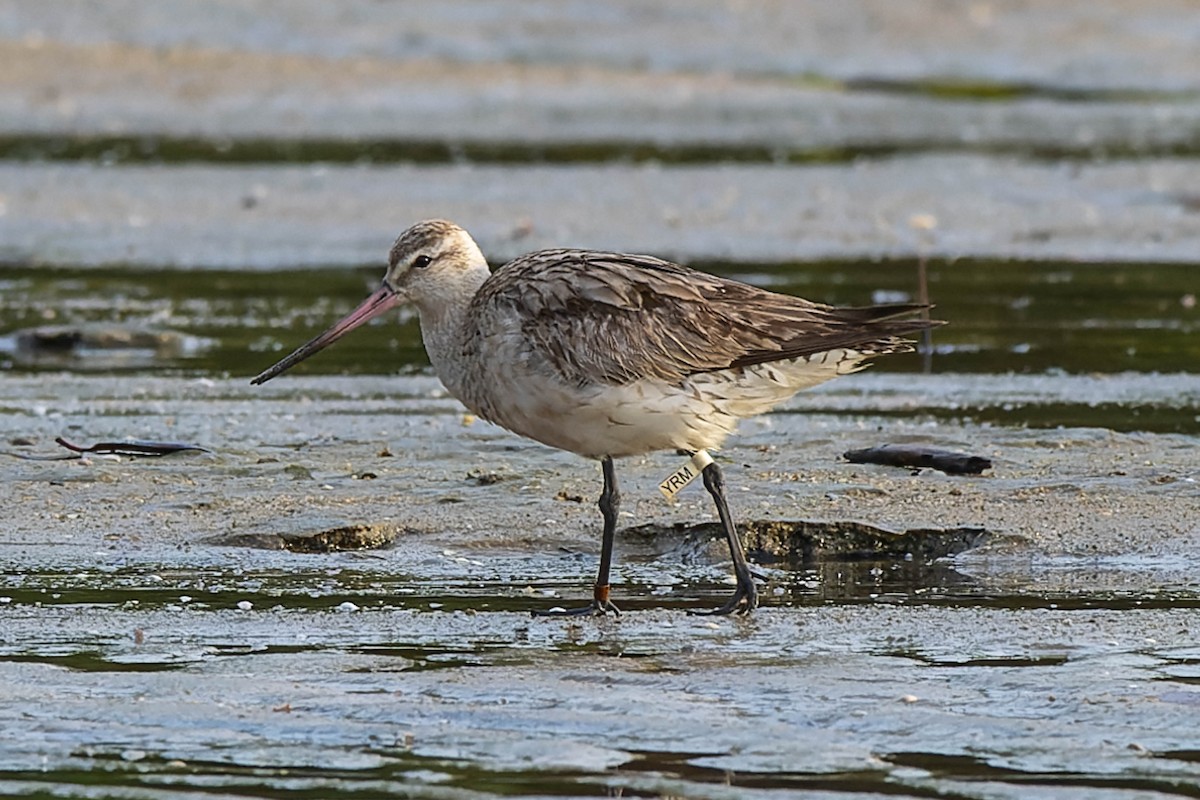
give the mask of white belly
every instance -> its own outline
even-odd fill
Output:
[[[661,450],[718,449],[740,420],[763,413],[797,392],[858,368],[862,356],[842,350],[812,357],[694,375],[677,386],[649,379],[620,386],[597,384],[585,387],[569,386],[545,374],[517,369],[497,370],[488,376],[486,392],[464,391],[458,396],[476,414],[516,433],[553,447],[591,458],[632,456]]]

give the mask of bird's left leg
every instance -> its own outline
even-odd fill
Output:
[[[615,533],[620,504],[620,497],[615,474],[613,459],[608,455],[601,460],[604,484],[598,503],[604,522],[604,527],[599,568],[594,586],[592,603],[586,606],[570,609],[556,609],[532,612],[536,616],[554,616],[605,615],[610,611],[619,616],[620,610],[610,601],[610,574]]]
[[[737,581],[737,586],[733,597],[721,607],[713,610],[693,613],[703,615],[721,615],[733,613],[747,614],[758,606],[758,594],[741,542],[731,516],[725,494],[725,484],[723,475],[715,461],[706,466],[702,472],[705,487],[713,498],[727,539]]]

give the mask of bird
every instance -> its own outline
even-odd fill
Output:
[[[917,302],[838,308],[767,290],[651,256],[581,249],[544,249],[522,255],[493,271],[470,233],[451,221],[434,219],[415,223],[394,240],[381,286],[345,317],[252,379],[256,386],[270,380],[370,320],[404,304],[416,307],[425,350],[440,381],[471,413],[523,437],[600,462],[604,481],[598,504],[604,522],[599,563],[590,603],[572,609],[554,608],[536,614],[601,615],[621,613],[611,598],[610,574],[620,499],[614,460],[661,450],[704,455],[721,446],[740,420],[762,414],[802,390],[862,368],[869,357],[913,350],[905,336],[943,323],[929,319],[928,306]],[[725,604],[702,614],[747,614],[758,606],[758,591],[729,508],[722,469],[710,456],[694,462],[714,503],[732,560],[737,588]]]

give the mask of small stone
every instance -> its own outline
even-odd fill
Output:
[[[292,464],[284,468],[284,473],[289,476],[292,480],[313,480],[312,472],[306,467],[302,465]]]

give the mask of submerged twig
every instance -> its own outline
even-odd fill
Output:
[[[976,475],[993,467],[989,458],[918,445],[888,445],[844,452],[844,458],[853,463],[868,463],[907,468],[920,468],[927,467],[939,470],[948,474],[965,474]]]
[[[38,455],[5,451],[5,454],[26,460],[66,460],[82,458],[86,453],[149,457],[159,457],[179,452],[192,451],[211,453],[212,451],[199,445],[184,443],[135,440],[123,442],[100,442],[86,447],[74,444],[59,436],[55,442],[70,451],[70,454],[50,455]]]

